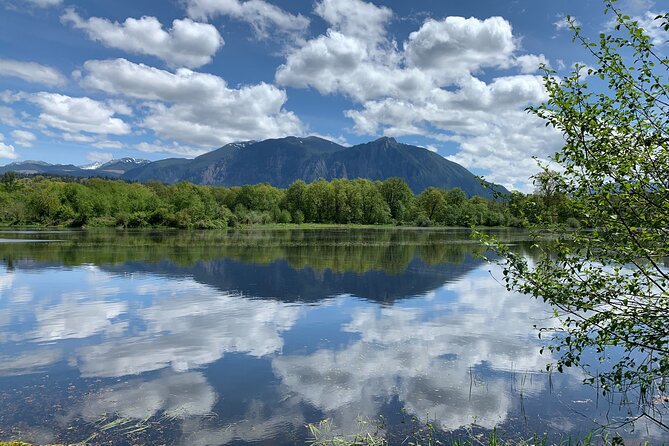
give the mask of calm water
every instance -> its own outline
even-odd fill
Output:
[[[541,302],[506,292],[499,282],[501,271],[480,259],[481,249],[463,230],[322,230],[280,231],[254,230],[242,232],[0,232],[0,439],[17,438],[38,442],[74,442],[88,439],[91,444],[163,444],[186,445],[259,444],[283,445],[301,443],[308,436],[304,424],[329,418],[338,431],[353,433],[379,424],[398,440],[411,432],[412,418],[435,420],[448,438],[471,428],[475,433],[494,428],[507,437],[547,432],[576,436],[603,424],[624,421],[627,411],[598,398],[595,392],[582,385],[579,370],[549,375],[544,368],[554,358],[539,352],[541,344],[534,326],[551,326],[552,314]],[[625,439],[668,440],[668,434],[638,423],[635,431],[618,430]],[[522,233],[502,233],[520,249],[529,249]]]

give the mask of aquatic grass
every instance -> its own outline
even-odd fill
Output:
[[[625,446],[624,440],[619,436],[609,433],[598,434],[592,431],[579,438],[570,436],[551,441],[546,433],[542,436],[535,434],[528,438],[512,439],[505,439],[498,432],[496,428],[487,433],[475,433],[469,428],[464,434],[455,438],[444,438],[448,434],[439,430],[434,423],[428,421],[416,424],[418,420],[414,417],[411,432],[398,438],[389,439],[387,432],[383,428],[383,420],[375,423],[358,419],[359,423],[376,425],[375,432],[360,432],[353,434],[336,434],[337,428],[330,419],[323,420],[317,423],[310,423],[306,425],[309,436],[307,443],[312,446],[454,446]],[[650,441],[639,442],[639,446],[653,446]]]

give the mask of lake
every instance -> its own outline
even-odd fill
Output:
[[[88,441],[92,444],[242,445],[247,444],[287,445],[303,443],[309,437],[305,425],[327,419],[334,432],[353,433],[376,429],[387,432],[397,442],[432,422],[445,439],[496,431],[504,438],[528,437],[534,433],[577,438],[603,425],[622,424],[628,417],[628,406],[607,401],[581,382],[583,375],[575,368],[562,373],[546,373],[546,365],[555,360],[549,352],[539,353],[543,342],[534,328],[554,325],[553,312],[542,302],[504,290],[500,268],[483,260],[484,249],[461,229],[321,229],[287,230],[251,229],[225,232],[111,231],[0,231],[0,439],[18,438],[38,443]],[[669,435],[653,426],[639,423],[617,429],[624,440],[669,440]],[[497,234],[531,256],[530,239],[521,231],[501,231]]]

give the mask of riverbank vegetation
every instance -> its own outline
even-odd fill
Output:
[[[573,200],[581,210],[584,224],[594,230],[568,232],[549,243],[537,245],[541,251],[532,261],[512,251],[506,244],[489,240],[503,258],[505,282],[508,288],[528,294],[550,303],[561,320],[557,327],[544,327],[554,341],[549,348],[560,356],[554,367],[561,372],[566,367],[579,366],[587,373],[587,380],[605,394],[621,392],[630,410],[630,423],[643,416],[668,432],[666,395],[669,390],[669,272],[666,266],[669,248],[669,60],[654,44],[668,41],[669,13],[654,17],[659,35],[652,39],[639,22],[621,12],[614,1],[606,1],[606,10],[611,17],[611,28],[592,41],[583,33],[576,20],[567,18],[575,40],[582,45],[594,63],[589,67],[578,63],[570,76],[561,78],[548,69],[544,78],[550,100],[532,111],[564,135],[565,145],[552,158],[560,166],[559,173],[546,173],[543,178],[546,185]]]
[[[517,192],[490,201],[477,196],[468,197],[458,188],[448,190],[429,188],[417,195],[413,194],[404,180],[396,178],[373,182],[365,179],[338,179],[331,181],[320,180],[307,184],[299,180],[286,189],[279,189],[267,184],[227,187],[200,186],[185,182],[169,185],[157,182],[135,183],[100,178],[84,179],[32,176],[22,177],[10,172],[0,177],[0,224],[4,226],[117,227],[223,228],[247,224],[294,223],[338,224],[438,226],[510,226],[521,227],[541,220],[576,226],[580,223],[567,196],[541,191],[528,195]]]

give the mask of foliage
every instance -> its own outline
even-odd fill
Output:
[[[399,178],[389,178],[382,182],[363,179],[337,179],[330,182],[321,179],[309,184],[299,180],[284,190],[266,184],[226,187],[199,186],[186,182],[168,185],[153,181],[145,184],[95,178],[89,179],[50,178],[41,176],[23,177],[8,172],[0,180],[0,224],[19,226],[119,227],[126,228],[161,227],[206,229],[232,227],[242,224],[294,223],[345,224],[413,224],[421,226],[496,226],[521,225],[525,223],[524,215],[531,215],[535,222],[544,214],[556,215],[555,222],[564,223],[573,213],[555,211],[545,204],[537,213],[533,203],[543,202],[541,197],[514,192],[511,199],[490,200],[475,196],[469,198],[458,188],[449,190],[429,188],[417,196],[413,195],[406,182]]]
[[[562,325],[543,329],[558,332],[549,348],[559,354],[556,370],[578,364],[588,372],[588,380],[606,394],[623,391],[623,396],[638,395],[640,416],[650,417],[668,429],[657,417],[654,396],[666,393],[669,375],[669,214],[669,87],[667,80],[669,60],[660,55],[639,23],[622,14],[613,1],[606,1],[606,12],[614,17],[615,27],[610,33],[601,33],[597,42],[589,40],[574,20],[570,21],[575,40],[589,51],[596,63],[595,69],[577,65],[571,75],[562,79],[549,70],[544,77],[550,100],[531,111],[564,134],[565,145],[553,157],[561,170],[545,172],[537,177],[539,194],[533,195],[534,207],[550,207],[557,211],[568,200],[570,210],[553,215],[537,212],[533,215],[518,215],[536,222],[568,216],[570,226],[579,228],[536,250],[544,250],[534,264],[498,242],[496,246],[505,264],[504,279],[507,287],[545,300],[553,305]],[[511,195],[510,207],[530,208],[522,203],[524,198]],[[669,14],[657,17],[665,30],[669,27]],[[602,365],[588,357],[593,353]]]

